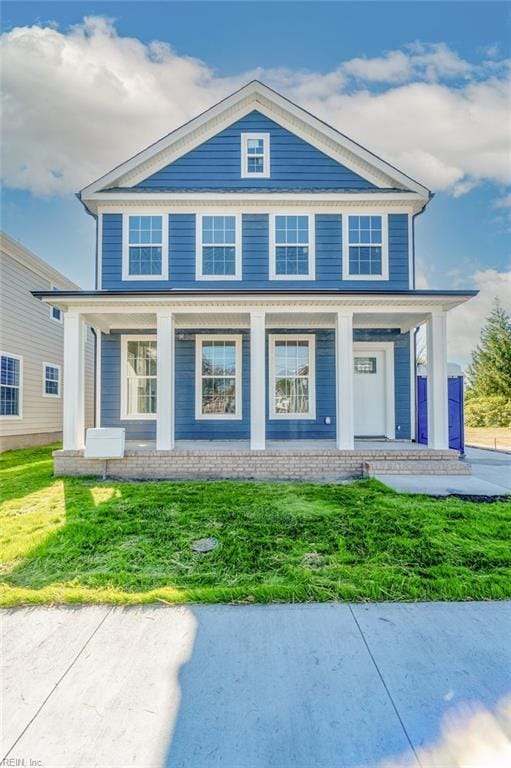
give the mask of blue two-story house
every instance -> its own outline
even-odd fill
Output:
[[[333,477],[359,472],[366,461],[399,459],[401,470],[415,458],[415,328],[427,324],[429,372],[428,398],[429,446],[420,459],[454,461],[448,450],[446,313],[473,295],[470,291],[427,291],[415,289],[414,220],[432,197],[424,186],[261,83],[251,83],[81,190],[79,199],[97,222],[96,289],[37,295],[65,311],[64,447],[56,456],[58,472],[90,472],[92,467],[83,456],[83,328],[87,323],[97,332],[96,381],[97,427],[125,429],[126,453],[116,464],[115,473],[130,476]]]

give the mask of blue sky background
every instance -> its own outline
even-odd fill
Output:
[[[101,114],[116,108],[105,89],[107,105],[96,113],[88,106],[91,83],[85,83],[82,101],[75,83],[67,94],[65,79],[52,77],[52,56],[39,67],[41,53],[31,46],[20,53],[13,29],[38,25],[45,31],[56,30],[52,45],[71,38],[71,25],[80,25],[86,15],[112,18],[116,34],[110,36],[108,56],[113,57],[123,38],[135,38],[148,47],[154,40],[168,42],[173,50],[169,71],[192,57],[202,62],[191,77],[194,95],[187,106],[184,93],[177,109],[172,110],[172,86],[168,90],[168,122],[160,113],[156,135],[151,134],[149,109],[145,127],[133,131],[129,147],[137,150],[174,127],[177,114],[190,117],[242,83],[254,71],[271,85],[310,109],[316,97],[314,82],[307,84],[307,72],[317,77],[319,98],[343,62],[382,57],[389,51],[404,51],[408,57],[413,42],[444,45],[472,68],[470,74],[440,71],[434,77],[413,73],[403,80],[351,77],[325,97],[323,118],[329,119],[328,98],[366,94],[375,98],[402,86],[419,82],[457,94],[470,83],[490,84],[503,81],[503,61],[509,57],[510,5],[502,2],[214,2],[4,2],[2,28],[6,51],[7,90],[15,107],[4,118],[4,178],[2,228],[85,288],[93,286],[94,222],[72,193],[130,155],[118,156],[101,146]],[[416,242],[420,281],[433,287],[474,287],[474,273],[495,271],[499,277],[485,289],[506,294],[510,285],[500,279],[509,271],[509,199],[505,186],[505,172],[483,170],[466,174],[468,192],[441,182],[426,213],[416,221]],[[39,134],[37,124],[45,103],[27,120],[34,124],[30,130],[16,128],[32,89],[40,92],[48,89],[51,115],[45,115]],[[35,168],[49,143],[56,181],[62,175],[64,183],[49,194],[35,181]],[[351,112],[348,131],[343,121],[342,100],[330,122],[362,144],[368,128],[361,113],[360,126]],[[492,167],[506,166],[501,139],[486,150],[500,154]],[[422,166],[413,160],[401,168],[427,184],[429,180],[416,171]],[[73,175],[68,166],[85,161],[91,157],[90,167]],[[83,130],[84,139],[66,150],[66,142]],[[68,161],[58,162],[59,145],[68,153]],[[370,148],[393,160],[388,153],[373,144]],[[132,123],[121,117],[121,123],[129,133]],[[470,145],[465,151],[466,164],[470,165]],[[434,132],[436,115],[431,113],[431,127]],[[411,126],[410,152],[415,151]],[[112,134],[105,119],[105,136]],[[18,63],[27,61],[26,74]],[[89,141],[92,126],[97,139]],[[32,70],[27,60],[34,54]],[[9,135],[10,114],[14,128]],[[74,98],[69,114],[64,112]]]

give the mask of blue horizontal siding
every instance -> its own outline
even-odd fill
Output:
[[[136,189],[198,189],[206,187],[213,189],[254,188],[278,189],[298,187],[302,189],[374,189],[376,186],[259,112],[253,111],[192,150],[138,184]],[[270,133],[270,156],[271,178],[241,178],[241,133],[250,131]]]
[[[176,420],[176,439],[215,440],[248,439],[250,434],[250,370],[249,331],[232,329],[228,331],[186,330],[176,332],[175,402]],[[195,420],[195,338],[197,333],[236,333],[242,335],[242,420]],[[274,330],[266,333],[315,333],[316,340],[316,418],[312,420],[285,420],[269,418],[269,367],[267,364],[266,404],[268,439],[334,439],[336,431],[335,333],[333,329]],[[137,332],[126,330],[108,335],[102,334],[101,361],[101,425],[107,427],[125,427],[127,440],[154,440],[156,435],[155,421],[120,420],[120,374],[121,334]],[[401,334],[396,330],[354,330],[354,341],[393,341],[395,346],[395,404],[396,438],[410,439],[410,334]],[[331,424],[324,424],[327,416],[331,417]],[[267,342],[267,358],[269,349]]]
[[[103,214],[103,267],[102,288],[107,289],[123,289],[132,290],[176,288],[214,288],[231,290],[276,288],[286,290],[313,288],[358,290],[377,289],[384,291],[407,289],[409,285],[408,238],[408,214],[390,214],[388,218],[389,262],[389,281],[342,280],[342,218],[340,214],[315,214],[315,248],[316,280],[269,280],[269,214],[249,213],[242,215],[242,279],[238,281],[196,281],[196,234],[194,213],[181,213],[169,215],[169,253],[165,255],[169,263],[169,281],[122,281],[122,214]]]

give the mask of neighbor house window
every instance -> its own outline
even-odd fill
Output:
[[[145,280],[168,279],[168,216],[158,215],[125,215],[123,229],[123,279],[132,280]]]
[[[43,363],[43,395],[49,397],[60,397],[60,375],[61,369],[59,365],[47,363]]]
[[[378,215],[347,215],[347,224],[344,228],[343,237],[346,244],[343,261],[343,278],[348,279],[388,279],[388,263],[386,251],[386,217]]]
[[[270,223],[272,243],[270,249],[270,279],[314,279],[314,217],[306,215],[272,215]]]
[[[122,363],[122,419],[150,419],[156,417],[157,393],[157,343],[155,337],[137,336],[123,336]]]
[[[271,418],[285,418],[289,419],[304,418],[315,418],[315,340],[314,335],[293,335],[288,336],[280,335],[270,335],[270,404]]]
[[[241,336],[209,335],[196,336],[196,419],[241,419]]]
[[[0,416],[9,417],[21,417],[22,395],[22,358],[18,356],[5,353],[0,353]]]
[[[203,215],[197,214],[197,229],[196,234],[198,246],[197,261],[197,279],[209,280],[228,279],[241,279],[241,220],[239,215]]]
[[[51,319],[56,321],[57,322],[62,323],[63,321],[63,314],[61,310],[56,307],[50,306],[50,315]],[[51,289],[52,291],[57,290],[56,286],[52,285],[51,284]]]
[[[241,133],[241,176],[244,178],[268,178],[270,175],[270,135],[267,133]]]

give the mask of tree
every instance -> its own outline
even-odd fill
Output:
[[[467,372],[468,385],[467,390],[467,399],[496,396],[500,396],[507,401],[511,400],[511,317],[502,307],[497,300],[481,332],[480,342],[472,354],[472,360]]]
[[[511,318],[496,300],[495,304],[481,332],[480,342],[472,354],[472,360],[467,372],[468,384],[466,394],[465,420],[468,427],[507,427],[511,425]]]

